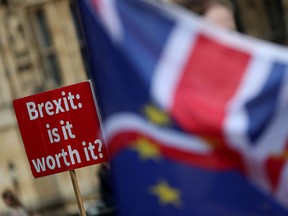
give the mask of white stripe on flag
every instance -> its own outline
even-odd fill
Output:
[[[247,138],[248,124],[248,118],[247,113],[245,109],[245,103],[258,94],[262,89],[269,75],[272,64],[272,58],[265,58],[260,54],[255,53],[250,61],[250,63],[244,75],[237,92],[233,98],[229,101],[228,105],[226,118],[223,125],[226,138],[234,147],[242,152],[246,152],[249,153],[252,149],[252,147],[258,144],[251,144]]]
[[[95,4],[99,5],[98,12],[106,29],[110,35],[114,42],[120,42],[123,37],[123,31],[119,16],[117,11],[116,6],[115,0],[92,0],[96,3]]]
[[[196,36],[196,31],[189,23],[178,23],[171,34],[157,66],[154,75],[152,79],[151,90],[151,95],[159,104],[164,110],[169,110],[173,103],[174,95],[176,89],[179,81],[182,75],[183,69],[187,63],[190,54],[193,48]]]
[[[183,133],[178,132],[173,130],[174,129],[160,128],[135,114],[127,113],[120,113],[122,114],[113,115],[107,119],[104,123],[104,129],[106,138],[108,143],[115,135],[126,132],[135,131],[156,139],[161,142],[162,145],[175,148],[184,150],[188,152],[198,153],[203,154],[207,154],[211,152],[212,148],[202,140],[194,136]]]
[[[288,115],[287,108],[287,95],[287,91],[288,79],[288,70],[286,67],[285,75],[282,86],[281,90],[279,95],[275,95],[275,97],[279,97],[279,101],[276,108],[275,114],[272,119],[271,122],[263,135],[256,144],[253,150],[253,154],[258,155],[264,159],[268,157],[272,154],[279,154],[283,153],[283,151],[287,142],[288,129],[287,124]]]
[[[262,54],[268,50],[259,49],[253,56],[240,84],[238,91],[228,104],[227,114],[224,123],[223,128],[225,136],[229,144],[242,153],[248,170],[248,176],[256,185],[266,191],[270,191],[271,189],[270,184],[267,177],[266,170],[264,166],[264,162],[266,159],[266,155],[260,153],[257,149],[263,149],[262,143],[251,143],[248,139],[247,134],[249,121],[247,113],[245,109],[245,103],[260,93],[268,78],[271,70],[272,62],[272,58],[268,58]]]

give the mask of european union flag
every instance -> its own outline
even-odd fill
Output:
[[[287,155],[288,83],[287,67],[288,53],[286,49],[227,31],[211,25],[192,14],[174,5],[142,0],[80,0],[79,5],[83,21],[91,71],[103,123],[103,127],[110,153],[118,214],[122,216],[146,216],[171,215],[175,216],[208,215],[232,216],[255,215],[288,215],[288,167],[286,163]]]

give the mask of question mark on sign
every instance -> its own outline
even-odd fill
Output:
[[[96,139],[94,142],[94,144],[98,144],[99,146],[98,147],[99,157],[102,158],[103,158],[103,154],[101,153],[102,147],[102,141],[100,139]]]

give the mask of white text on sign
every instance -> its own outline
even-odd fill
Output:
[[[75,97],[77,101],[78,100],[80,99],[80,95],[79,94],[73,95],[70,91],[66,97],[66,92],[62,91],[62,97],[58,99],[37,104],[33,102],[27,102],[26,105],[28,112],[30,120],[34,120],[38,118],[38,117],[43,118],[46,114],[50,116],[54,115],[55,114],[61,113],[71,110],[69,109],[73,109],[75,110],[79,108],[82,108],[82,103],[79,102],[76,106],[75,103]]]
[[[48,169],[53,170],[56,168],[60,168],[64,166],[68,167],[77,163],[79,164],[82,162],[79,153],[80,152],[76,149],[72,149],[71,145],[67,146],[67,150],[63,149],[62,149],[60,153],[53,155],[48,155],[47,157],[43,157],[35,159],[35,161],[33,158],[32,162],[37,173],[42,172],[47,170]],[[90,159],[96,160],[99,158],[103,158],[103,154],[101,153],[102,147],[102,142],[100,139],[96,139],[93,143],[89,142],[88,147],[86,146],[86,142],[82,142],[84,154],[85,154],[85,159],[88,161],[92,160]],[[95,147],[98,146],[97,148]]]

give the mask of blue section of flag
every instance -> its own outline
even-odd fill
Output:
[[[170,158],[161,157],[161,160],[141,159],[136,151],[129,149],[126,145],[122,151],[115,153],[112,158],[113,173],[116,191],[116,200],[119,216],[150,216],[169,215],[173,216],[210,215],[228,216],[287,215],[286,211],[271,197],[263,193],[250,183],[248,179],[237,170],[222,171],[196,167],[179,162]],[[127,113],[143,117],[143,107],[151,102],[150,87],[152,78],[159,59],[175,23],[151,5],[139,0],[115,0],[123,35],[115,42],[104,29],[99,17],[95,16],[96,10],[88,0],[78,1],[83,21],[91,73],[102,118],[104,122],[114,114]],[[247,103],[245,107],[248,114],[249,126],[247,130],[249,137],[253,142],[261,136],[271,121],[277,105],[280,88],[284,75],[285,65],[281,63],[274,63],[271,69],[271,73],[261,92]],[[168,200],[162,199],[156,195],[156,185],[162,185],[161,191]],[[216,151],[221,151],[221,146],[216,146]],[[205,152],[203,157],[209,157],[209,152]],[[227,151],[223,151],[223,155],[228,158]],[[136,132],[141,134],[140,129],[136,128]],[[206,141],[200,137],[201,143]],[[149,137],[153,140],[159,138]],[[123,127],[126,126],[123,120]]]
[[[269,77],[264,85],[262,90],[256,97],[252,99],[246,104],[246,108],[248,113],[249,119],[248,135],[252,143],[256,143],[256,141],[263,133],[268,126],[272,119],[276,111],[277,104],[279,101],[278,95],[282,85],[281,85],[284,79],[285,73],[286,68],[287,70],[287,64],[277,62],[271,65],[271,71]],[[257,80],[254,81],[257,82]]]
[[[156,162],[152,160],[144,161],[140,159],[138,153],[132,150],[124,150],[112,159],[115,177],[114,179],[117,183],[116,197],[119,202],[118,210],[120,216],[157,216],[161,215],[182,216],[195,216],[199,215],[206,216],[212,215],[217,216],[257,216],[288,215],[285,211],[268,196],[258,191],[237,171],[211,171],[195,167],[177,163],[166,158]],[[176,207],[170,204],[161,204],[158,197],[151,193],[151,187],[155,186],[161,180],[165,180],[172,187],[179,190],[180,194],[181,205]]]
[[[137,1],[133,4],[126,4],[119,0],[117,3],[119,7],[119,13],[121,17],[124,30],[124,38],[122,46],[125,47],[125,51],[126,55],[129,55],[130,62],[138,68],[138,73],[142,76],[142,80],[146,82],[150,86],[150,80],[156,65],[170,32],[174,25],[173,21],[167,17],[158,13],[155,8],[148,5],[140,1]]]
[[[88,50],[90,68],[92,72],[91,75],[96,87],[96,93],[100,106],[101,114],[104,119],[109,115],[114,113],[123,111],[130,112],[138,112],[143,109],[143,105],[149,101],[149,93],[150,81],[158,59],[161,52],[164,48],[164,44],[168,38],[169,32],[174,24],[166,18],[161,19],[153,13],[149,12],[149,8],[141,7],[140,2],[134,4],[143,10],[137,10],[138,17],[133,11],[134,6],[131,11],[129,2],[121,1],[117,2],[118,6],[124,10],[119,13],[126,17],[123,19],[123,23],[125,39],[122,47],[115,46],[101,26],[97,17],[92,11],[88,0],[85,5],[80,2],[79,7],[82,12],[83,23]],[[146,13],[150,14],[149,17],[140,15]],[[156,26],[160,26],[159,31],[155,31]],[[143,37],[139,38],[140,34]],[[151,44],[154,47],[151,49]]]

